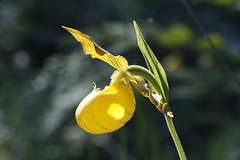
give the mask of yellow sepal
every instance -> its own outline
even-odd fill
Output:
[[[125,123],[131,119],[135,110],[135,104],[136,104],[134,95],[129,81],[125,81],[114,79],[112,79],[110,85],[105,87],[102,91],[99,89],[95,89],[87,96],[83,100],[78,106],[75,114],[76,120],[78,124],[81,128],[87,132],[94,134],[101,134],[105,133],[112,132],[122,127]]]
[[[109,64],[118,70],[126,70],[128,66],[128,64],[127,60],[123,57],[118,55],[119,56],[114,56],[99,46],[92,40],[90,36],[86,35],[79,31],[75,29],[70,28],[63,26],[61,26],[73,35],[77,41],[81,43],[83,47],[84,52],[87,54],[91,55],[92,58],[97,58]]]

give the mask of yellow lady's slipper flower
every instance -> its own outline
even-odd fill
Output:
[[[90,54],[93,58],[97,58],[109,64],[117,69],[111,77],[111,81],[109,86],[107,86],[102,90],[94,88],[92,92],[82,100],[77,109],[75,114],[76,120],[79,126],[84,130],[90,133],[95,134],[100,134],[105,133],[112,132],[118,129],[123,126],[126,122],[130,120],[135,110],[135,99],[130,82],[131,81],[138,89],[144,87],[143,82],[145,82],[143,78],[136,76],[131,75],[127,70],[128,64],[127,60],[121,56],[114,56],[108,52],[97,45],[89,36],[84,34],[77,30],[66,27],[62,27],[71,33],[82,45],[83,49],[86,54]]]
[[[100,47],[88,36],[75,29],[64,27],[63,28],[70,32],[81,44],[85,53],[91,55],[92,58],[97,58],[109,64],[118,70],[112,74],[110,84],[102,90],[95,86],[92,92],[83,99],[78,106],[75,113],[75,117],[78,124],[84,131],[94,134],[100,134],[112,132],[122,127],[125,123],[129,121],[133,115],[135,110],[135,99],[130,82],[131,82],[142,95],[148,97],[151,102],[156,106],[158,110],[164,114],[165,118],[181,159],[186,159],[180,142],[175,130],[171,119],[173,115],[168,105],[168,99],[165,97],[168,92],[168,86],[165,73],[162,67],[149,47],[144,40],[135,22],[134,23],[137,34],[139,47],[146,58],[147,62],[154,74],[143,67],[135,65],[129,66],[127,60],[121,56],[114,56]],[[148,82],[147,84],[142,77],[144,77]],[[156,79],[157,76],[159,80]]]

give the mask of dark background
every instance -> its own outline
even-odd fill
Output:
[[[0,160],[73,160],[77,159],[86,160],[106,159],[121,160],[145,160],[152,159],[175,160],[179,159],[176,149],[167,128],[164,118],[150,102],[134,89],[137,103],[135,114],[132,119],[121,129],[109,134],[99,135],[92,135],[85,132],[78,127],[74,116],[76,107],[85,96],[90,93],[94,82],[101,88],[109,84],[110,77],[114,69],[103,62],[85,55],[80,44],[67,32],[61,28],[62,25],[78,29],[89,35],[101,46],[115,55],[119,54],[127,58],[129,64],[135,64],[146,66],[143,58],[137,46],[136,37],[133,27],[132,20],[136,20],[146,40],[164,67],[166,71],[170,88],[170,106],[175,116],[173,120],[188,159],[197,160],[240,160],[240,114],[239,90],[231,77],[224,69],[208,43],[184,6],[179,0],[78,0],[14,0],[1,0],[0,6]],[[240,80],[240,2],[236,0],[193,0],[190,5],[211,38],[215,46],[234,75]]]

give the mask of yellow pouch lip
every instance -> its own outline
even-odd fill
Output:
[[[126,122],[130,120],[133,115],[135,108],[136,103],[135,99],[130,83],[125,84],[125,83],[120,82],[116,85],[113,79],[108,87],[107,85],[103,90],[98,89],[94,89],[89,95],[85,97],[78,107],[75,114],[77,123],[81,128],[90,133],[95,134],[101,134],[105,133],[112,132],[122,127]],[[124,115],[120,115],[123,113],[114,113],[114,110],[109,110],[110,106],[114,105],[118,111],[124,112]]]

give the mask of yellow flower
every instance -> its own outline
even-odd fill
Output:
[[[66,27],[62,27],[71,33],[82,45],[83,49],[85,53],[91,55],[92,58],[97,58],[109,64],[117,69],[111,77],[110,85],[105,87],[103,91],[96,87],[89,95],[84,98],[77,108],[75,115],[77,123],[81,128],[87,132],[94,134],[101,134],[115,131],[116,130],[123,126],[126,122],[130,120],[135,110],[135,99],[130,82],[130,81],[140,90],[142,94],[146,96],[145,92],[141,91],[145,83],[144,79],[138,76],[134,76],[130,74],[127,70],[128,66],[128,62],[124,57],[120,56],[114,56],[108,52],[97,45],[89,36],[84,34],[77,30]]]

